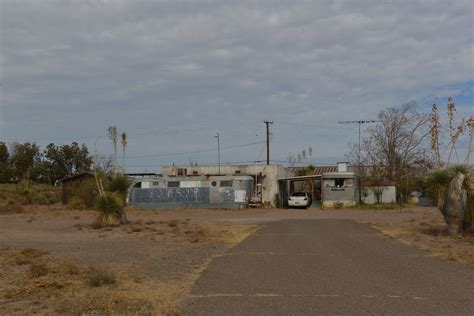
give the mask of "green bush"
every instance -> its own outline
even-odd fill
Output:
[[[116,176],[112,178],[108,184],[108,191],[116,193],[121,197],[124,202],[128,194],[128,191],[132,183],[132,181],[125,175],[116,175]]]
[[[105,215],[109,215],[114,214],[119,210],[121,209],[122,205],[121,201],[120,200],[117,195],[112,193],[106,192],[107,193],[103,196],[98,196],[96,206],[100,213]]]
[[[444,195],[452,179],[459,172],[465,175],[465,179],[463,183],[463,186],[467,193],[467,212],[463,221],[464,221],[465,225],[470,226],[473,221],[474,217],[474,168],[460,165],[432,172],[424,178],[424,186],[429,196],[435,199],[444,198]],[[440,207],[443,205],[437,205]]]
[[[24,190],[23,187],[15,184],[0,184],[0,200],[7,201],[7,203],[13,203],[30,204],[49,205],[54,204],[60,201],[61,195],[61,188],[43,184],[32,184],[29,186],[29,190]]]

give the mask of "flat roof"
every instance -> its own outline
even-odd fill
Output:
[[[325,173],[321,176],[324,178],[355,178],[356,176],[357,175],[353,172],[332,172],[328,173]]]

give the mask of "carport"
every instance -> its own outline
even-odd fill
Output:
[[[280,196],[280,206],[284,208],[288,208],[288,197],[292,194],[299,191],[311,192],[313,200],[313,205],[321,205],[322,196],[321,195],[321,181],[322,175],[310,175],[308,176],[297,176],[281,178],[278,179]],[[308,190],[303,190],[303,188],[308,186],[311,188]]]

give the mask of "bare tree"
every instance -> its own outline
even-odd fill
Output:
[[[429,134],[428,123],[430,119],[429,115],[416,112],[416,102],[411,102],[404,105],[400,108],[389,108],[380,112],[377,118],[382,122],[366,129],[370,136],[363,140],[362,149],[362,161],[366,164],[370,164],[378,168],[384,168],[387,180],[395,181],[399,189],[404,183],[418,172],[420,167],[429,161],[426,156],[425,144]]]

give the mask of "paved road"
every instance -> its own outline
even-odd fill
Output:
[[[293,220],[268,223],[224,256],[215,258],[197,281],[189,297],[185,301],[184,306],[186,314],[237,315],[246,315],[371,314],[465,314],[474,315],[474,267],[440,260],[382,235],[370,226],[347,220]]]

